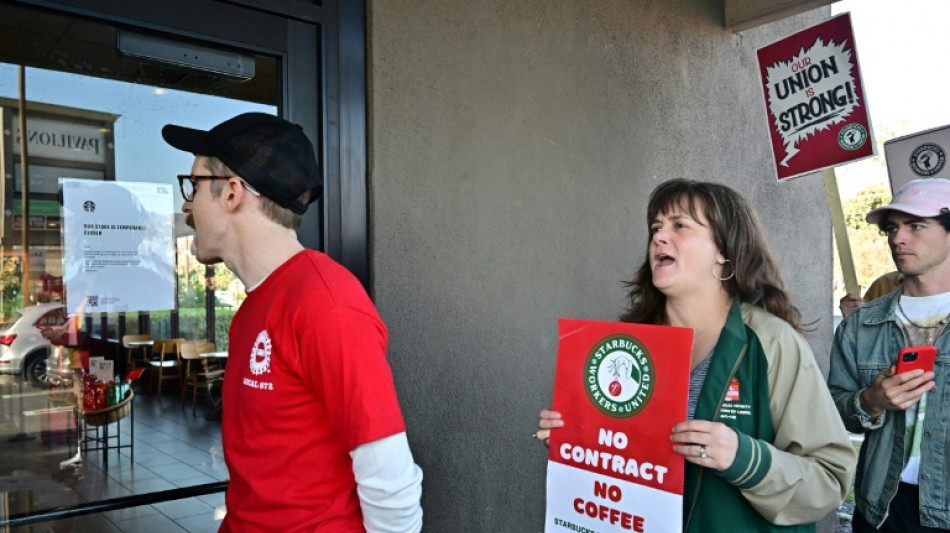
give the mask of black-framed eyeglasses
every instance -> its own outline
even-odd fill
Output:
[[[195,194],[197,180],[202,179],[229,179],[237,176],[230,175],[228,176],[210,175],[177,175],[180,187],[180,191],[185,202],[192,202]],[[260,193],[243,180],[241,180],[241,185],[255,196],[260,196]]]

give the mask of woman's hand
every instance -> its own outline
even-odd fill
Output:
[[[702,420],[688,420],[675,425],[672,429],[670,440],[674,443],[673,450],[684,456],[686,460],[698,465],[721,471],[730,467],[735,459],[738,448],[738,437],[734,430],[721,423]]]
[[[548,410],[542,410],[540,413],[539,425],[538,423],[539,430],[533,436],[542,441],[548,447],[551,430],[563,426],[563,421],[559,412]]]

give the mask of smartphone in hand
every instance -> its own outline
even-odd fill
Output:
[[[920,369],[926,372],[933,371],[936,355],[936,346],[928,345],[923,346],[914,346],[902,348],[899,352],[896,365],[896,371],[898,374],[915,369]]]

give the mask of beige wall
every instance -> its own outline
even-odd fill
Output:
[[[559,316],[613,320],[625,305],[622,283],[641,261],[647,238],[644,210],[649,192],[658,182],[675,177],[724,181],[756,203],[795,299],[807,319],[821,319],[810,339],[824,367],[831,336],[831,227],[819,174],[776,184],[767,141],[766,115],[757,77],[755,49],[828,17],[827,7],[737,34],[722,29],[721,3],[705,0],[370,0],[369,15],[371,254],[374,295],[391,335],[391,359],[415,456],[425,471],[424,500],[427,532],[537,532],[543,530],[545,449],[531,439],[539,410],[550,403]]]

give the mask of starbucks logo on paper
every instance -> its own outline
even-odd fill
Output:
[[[585,388],[591,401],[602,413],[615,418],[629,418],[640,412],[650,400],[654,387],[654,366],[652,358],[641,343],[635,338],[625,335],[612,335],[595,344],[585,362]]]

